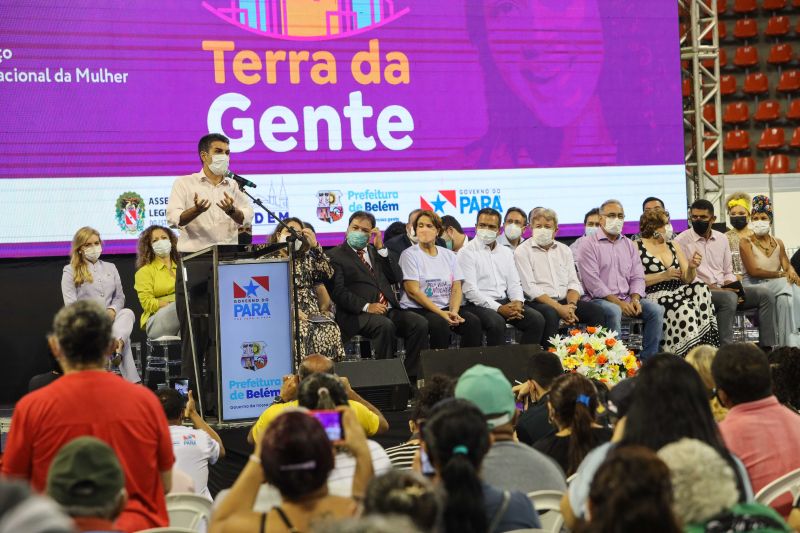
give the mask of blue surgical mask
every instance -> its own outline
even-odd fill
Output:
[[[369,240],[369,234],[365,233],[361,231],[348,231],[346,236],[347,242],[351,247],[357,250],[363,249],[367,244]]]

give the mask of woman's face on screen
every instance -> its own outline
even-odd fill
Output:
[[[596,0],[483,0],[489,50],[493,60],[503,80],[517,97],[532,111],[543,124],[550,127],[563,127],[573,122],[580,114],[595,91],[602,66],[604,48],[602,27]]]

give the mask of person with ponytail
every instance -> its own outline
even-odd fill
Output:
[[[65,307],[79,300],[94,300],[99,302],[107,311],[113,321],[112,334],[115,340],[114,351],[110,358],[109,369],[117,370],[127,380],[134,383],[141,381],[135,365],[130,345],[130,336],[136,318],[132,310],[125,308],[125,296],[117,268],[111,263],[99,260],[102,250],[102,241],[97,230],[87,226],[79,229],[73,237],[70,256],[70,263],[63,268],[61,287]]]
[[[433,480],[444,489],[443,533],[498,533],[520,529],[541,527],[539,519],[531,502],[524,493],[517,491],[501,491],[481,480],[480,473],[481,464],[489,449],[490,440],[488,427],[483,413],[469,401],[455,399],[443,401],[423,426],[423,445],[420,453],[426,455],[435,472]],[[420,463],[424,463],[426,458],[422,457]]]
[[[595,420],[598,404],[597,392],[593,383],[581,374],[571,373],[556,378],[550,390],[548,409],[550,417],[557,428],[557,432],[534,443],[534,448],[551,457],[561,466],[567,476],[574,474],[586,455],[594,448],[610,440],[613,432],[610,428],[600,426]]]
[[[163,226],[153,225],[141,233],[138,240],[136,265],[135,286],[143,311],[140,322],[140,326],[152,340],[164,336],[179,336],[180,326],[176,305],[176,278],[179,261],[176,236],[171,230]]]

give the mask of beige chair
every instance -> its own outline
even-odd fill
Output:
[[[194,493],[174,493],[166,495],[166,501],[171,527],[186,528],[192,531],[207,531],[210,521],[212,505],[212,501],[205,497]]]
[[[528,493],[528,497],[532,502],[536,510],[539,514],[543,530],[553,533],[558,533],[560,532],[564,522],[560,509],[561,500],[564,494],[563,492],[552,490],[543,490]]]
[[[785,494],[790,493],[792,497],[792,502],[797,501],[798,496],[800,496],[800,469],[797,469],[773,481],[761,489],[755,496],[755,500],[759,503],[769,506],[778,498]]]

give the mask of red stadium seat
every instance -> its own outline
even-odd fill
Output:
[[[736,50],[733,62],[736,67],[743,68],[750,68],[758,65],[759,61],[757,48],[753,46],[739,46]]]
[[[683,78],[682,81],[682,94],[684,98],[688,98],[691,94],[692,90],[691,84],[691,80],[688,78]]]
[[[733,102],[726,105],[723,117],[723,121],[725,124],[738,126],[749,123],[749,108],[747,104],[743,102]]]
[[[719,174],[718,164],[718,160],[716,158],[706,159],[706,169],[710,174],[715,175]]]
[[[787,4],[787,0],[763,0],[762,9],[766,11],[776,11],[781,10],[786,8]]]
[[[718,37],[720,41],[724,40],[728,37],[727,26],[724,21],[718,21],[717,27],[718,31]],[[706,42],[711,42],[713,36],[712,32],[707,32],[701,39],[701,41]]]
[[[800,128],[796,128],[793,132],[792,136],[789,142],[789,146],[794,149],[800,149]]]
[[[756,166],[754,158],[750,157],[739,157],[732,162],[731,169],[731,174],[754,174]]]
[[[735,76],[727,74],[729,75],[722,75],[720,81],[720,91],[722,96],[725,97],[735,95],[737,91],[737,80]]]
[[[717,11],[718,15],[722,15],[726,14],[728,8],[727,4],[727,0],[718,0],[716,1]]]
[[[707,104],[703,106],[702,113],[703,117],[709,122],[713,125],[715,123],[716,117],[715,108],[714,104]]]
[[[758,29],[756,20],[751,18],[746,18],[744,19],[740,19],[736,21],[733,32],[735,38],[745,40],[752,39],[758,35]]]
[[[787,119],[792,120],[790,121],[800,122],[800,100],[792,100],[789,105],[789,107],[786,115]]]
[[[783,128],[768,128],[763,130],[757,145],[758,149],[768,151],[777,150],[781,148],[785,145],[785,134]]]
[[[793,51],[791,45],[784,43],[776,44],[771,47],[767,61],[771,65],[782,65],[791,62],[793,55]]]
[[[776,121],[780,118],[781,111],[779,102],[772,100],[766,100],[761,102],[760,102],[754,115],[754,119],[756,122],[767,123]]]
[[[729,152],[740,152],[749,150],[750,144],[749,134],[747,130],[733,130],[726,133],[725,135],[723,147],[724,151]]]
[[[680,38],[683,38],[688,32],[688,24],[684,23],[680,23],[679,26],[679,34]]]
[[[752,14],[756,12],[757,8],[756,0],[734,0],[734,13],[739,14]]]
[[[790,30],[790,22],[788,16],[774,16],[769,19],[767,25],[765,32],[765,37],[779,38],[788,35]]]
[[[719,60],[720,68],[726,67],[727,63],[727,54],[725,48],[719,48]],[[702,65],[709,69],[713,69],[713,59],[708,59],[701,61]]]
[[[744,84],[744,93],[753,96],[764,95],[769,93],[769,83],[765,74],[761,72],[755,72],[747,75]]]
[[[777,89],[778,92],[787,94],[791,94],[800,91],[800,71],[796,70],[789,70],[781,73]]]
[[[789,173],[789,156],[782,154],[774,154],[767,157],[764,167],[764,172],[770,174]]]

